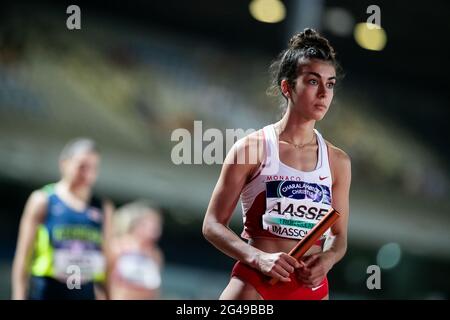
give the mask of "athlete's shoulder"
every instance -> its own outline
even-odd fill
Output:
[[[49,197],[54,193],[55,183],[52,183],[45,185],[42,187],[33,191],[30,196],[29,198],[33,203],[38,204],[47,204]]]
[[[336,167],[342,168],[345,167],[349,167],[351,164],[351,159],[349,155],[343,150],[342,149],[337,147],[328,141],[326,139],[325,141],[328,147],[329,157],[332,164]]]
[[[33,191],[30,195],[27,201],[24,213],[25,215],[35,217],[32,219],[37,219],[40,221],[44,219],[48,205],[49,197],[48,193],[41,189]]]
[[[263,129],[258,129],[260,130],[254,131],[243,137],[238,140],[237,140],[236,144],[235,144],[237,148],[243,149],[256,147],[260,145],[264,140],[264,138]]]
[[[47,205],[51,196],[55,194],[55,191],[56,183],[50,183],[45,185],[38,189],[34,190],[31,194],[29,198],[29,202],[31,202],[34,206],[39,207],[39,206],[43,207]]]
[[[264,137],[262,129],[260,129],[249,134],[241,138],[234,144],[228,157],[227,161],[233,160],[233,163],[242,164],[249,164],[253,165],[259,163],[262,159],[264,147]]]
[[[331,143],[325,140],[328,147],[328,151],[330,163],[330,166],[333,178],[334,181],[338,180],[345,181],[350,181],[351,177],[351,159],[349,155],[344,151]]]
[[[56,183],[50,183],[45,185],[38,190],[35,191],[40,191],[48,196],[56,192],[55,191]]]

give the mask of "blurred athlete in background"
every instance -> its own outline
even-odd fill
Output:
[[[100,156],[94,141],[87,139],[77,139],[68,143],[61,152],[59,162],[61,178],[58,182],[47,185],[31,194],[27,202],[21,219],[18,238],[12,272],[12,299],[103,299],[107,297],[104,288],[106,266],[104,256],[105,243],[110,235],[110,222],[113,206],[109,201],[104,201],[93,195],[93,187],[96,181],[100,163]]]
[[[160,299],[161,273],[163,266],[163,254],[158,245],[158,241],[162,233],[162,218],[160,212],[155,209],[149,204],[143,201],[138,201],[125,205],[117,210],[113,217],[114,234],[109,253],[108,262],[108,267],[110,276],[108,286],[111,299],[124,300]]]

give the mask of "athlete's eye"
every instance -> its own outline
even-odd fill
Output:
[[[318,81],[314,79],[310,79],[308,82],[313,85],[317,85],[318,83]]]
[[[331,82],[329,83],[327,83],[327,88],[332,89],[334,88],[335,84],[336,83]]]

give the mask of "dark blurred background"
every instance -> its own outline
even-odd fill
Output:
[[[216,299],[227,282],[233,261],[215,249],[202,238],[201,230],[202,220],[221,165],[174,165],[170,153],[176,142],[171,141],[171,133],[179,127],[193,131],[194,121],[201,120],[204,128],[230,128],[257,129],[279,118],[278,100],[265,95],[269,82],[268,65],[285,46],[292,33],[307,27],[316,28],[330,40],[345,71],[345,78],[339,83],[331,111],[317,126],[326,139],[345,150],[352,158],[353,175],[348,251],[346,256],[330,273],[332,299],[448,299],[450,295],[450,251],[449,148],[448,141],[449,101],[447,40],[450,26],[447,18],[450,8],[447,2],[365,1],[286,0],[220,1],[131,1],[2,1],[0,8],[0,193],[0,299],[10,299],[10,271],[21,213],[25,202],[31,191],[58,179],[57,157],[66,140],[87,135],[98,141],[102,152],[101,174],[96,189],[98,193],[113,200],[117,206],[138,198],[154,199],[164,209],[165,225],[161,245],[166,256],[163,284],[163,298]],[[363,32],[362,25],[368,18],[367,7],[374,4],[381,9],[381,29]],[[377,264],[382,268],[381,291],[366,288],[367,266]],[[71,3],[81,7],[81,30],[68,30],[66,9]],[[232,227],[238,233],[241,229],[240,205],[233,216]]]

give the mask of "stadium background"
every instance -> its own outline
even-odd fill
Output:
[[[279,23],[264,23],[254,18],[249,8],[252,1],[135,1],[76,1],[81,9],[82,30],[67,30],[66,25],[68,3],[57,1],[3,1],[0,10],[0,282],[0,299],[10,299],[10,272],[21,211],[30,191],[58,178],[57,156],[66,141],[76,136],[90,136],[99,143],[102,153],[102,168],[96,191],[112,199],[117,206],[139,198],[153,199],[163,208],[165,223],[161,246],[166,256],[166,266],[163,276],[163,298],[215,299],[227,282],[233,261],[219,252],[203,239],[201,232],[202,219],[221,165],[174,165],[171,159],[171,150],[176,144],[170,134],[179,127],[193,131],[194,121],[201,120],[204,128],[228,128],[257,129],[279,118],[278,101],[265,95],[269,82],[268,66],[293,33],[309,26],[319,29],[334,45],[346,75],[338,87],[333,105],[328,115],[318,126],[324,137],[344,149],[352,158],[353,173],[348,253],[330,273],[331,299],[448,299],[450,294],[449,268],[450,264],[450,224],[448,122],[449,118],[448,59],[445,43],[450,28],[447,16],[450,9],[445,0],[413,4],[403,1],[281,1],[287,15]],[[386,36],[386,45],[379,50],[367,50],[355,35],[356,24],[368,20],[367,6],[377,4],[381,9],[381,24]],[[382,266],[381,290],[367,290],[367,267],[373,263]],[[240,207],[236,208],[231,227],[238,233],[241,227]]]

